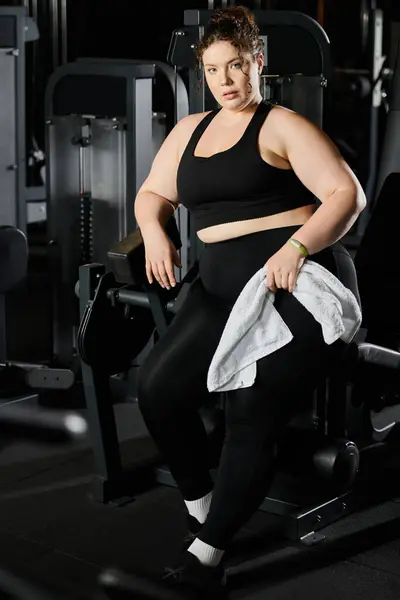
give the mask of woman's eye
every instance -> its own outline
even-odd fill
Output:
[[[241,66],[242,66],[240,62],[236,63],[235,63],[232,65],[236,68],[241,68]]]

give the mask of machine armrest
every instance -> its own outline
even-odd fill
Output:
[[[346,352],[342,360],[341,367],[347,378],[350,381],[356,378],[360,373],[368,377],[368,372],[375,373],[375,369],[382,369],[390,371],[400,371],[400,352],[381,346],[375,344],[363,342],[352,342]]]
[[[367,367],[373,365],[377,367],[381,367],[400,371],[400,353],[394,350],[386,348],[370,343],[359,343],[357,346],[357,360],[359,365]]]
[[[112,247],[107,254],[111,269],[117,282],[125,284],[140,285],[145,281],[145,251],[140,229],[136,229],[127,236]],[[178,251],[182,245],[176,222],[173,215],[169,220],[166,226],[166,232],[169,237]]]

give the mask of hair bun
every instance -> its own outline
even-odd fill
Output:
[[[255,19],[254,13],[246,7],[237,5],[215,10],[210,16],[208,25],[202,38],[195,47],[195,52],[199,68],[201,68],[203,52],[215,42],[220,41],[229,41],[238,48],[240,52],[249,52],[254,58],[263,51],[264,43],[260,36],[260,31]]]
[[[225,22],[240,25],[248,24],[252,27],[256,25],[254,14],[247,8],[243,6],[238,6],[234,5],[232,6],[214,11],[210,18],[210,25],[221,25]]]

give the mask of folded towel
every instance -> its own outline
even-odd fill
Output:
[[[237,299],[232,309],[208,371],[207,384],[209,392],[218,392],[249,387],[254,383],[256,376],[256,362],[287,344],[293,339],[293,335],[274,306],[275,294],[266,287],[267,268],[261,268],[248,282]],[[297,299],[314,317],[321,324],[324,341],[329,345],[340,339],[347,343],[351,342],[361,326],[362,317],[360,308],[354,294],[326,269],[313,261],[307,260],[301,268],[293,294]]]

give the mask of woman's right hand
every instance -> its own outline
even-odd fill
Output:
[[[176,286],[176,281],[174,271],[174,265],[181,269],[182,267],[178,253],[173,243],[163,229],[158,229],[151,232],[147,231],[146,236],[142,236],[144,240],[145,252],[145,263],[147,279],[151,285],[153,282],[153,277],[157,280],[161,287],[168,289]]]

